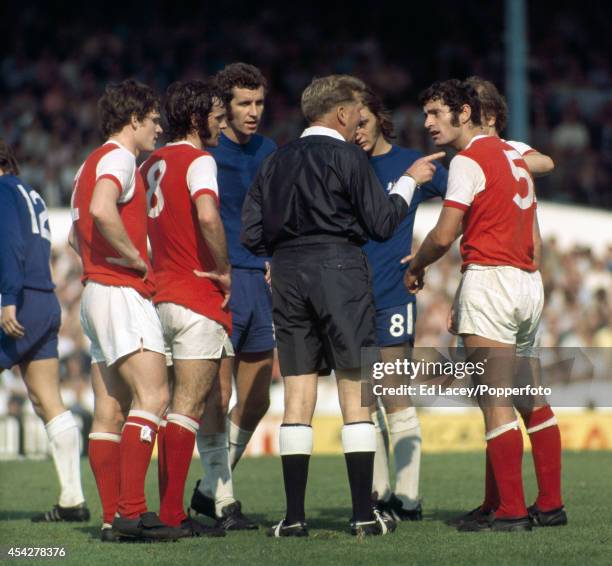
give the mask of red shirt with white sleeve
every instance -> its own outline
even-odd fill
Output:
[[[514,149],[519,152],[520,155],[523,156],[536,151],[532,147],[527,144],[523,142],[511,140],[501,140],[509,145]]]
[[[196,200],[206,194],[211,195],[219,207],[216,163],[210,154],[185,141],[170,143],[155,151],[140,167],[145,180],[149,205],[149,220],[148,227],[153,256],[153,263],[157,284],[155,303],[169,302],[181,305],[220,323],[231,333],[231,315],[228,309],[221,309],[224,297],[218,285],[209,279],[196,276],[193,271],[213,271],[216,267],[213,257],[202,235],[197,215]]]
[[[155,282],[147,251],[147,214],[145,189],[143,180],[137,168],[134,154],[115,141],[108,141],[89,155],[76,174],[71,202],[71,213],[83,266],[82,282],[92,281],[107,285],[132,287],[146,298],[152,297],[155,292]],[[122,223],[130,239],[149,269],[147,279],[143,281],[141,272],[110,263],[105,259],[109,257],[120,258],[119,254],[102,235],[89,211],[95,185],[102,179],[110,179],[120,191],[117,206]]]
[[[453,159],[450,165],[447,191],[444,205],[465,210],[463,221],[463,235],[460,247],[463,260],[462,271],[470,264],[508,266],[535,272],[534,255],[533,227],[536,204],[533,180],[521,155],[512,145],[496,137],[479,135],[473,138],[465,149],[459,152]]]

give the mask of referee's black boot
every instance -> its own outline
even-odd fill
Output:
[[[276,538],[289,537],[305,537],[309,536],[306,522],[300,521],[289,524],[284,519],[272,527],[268,531],[267,536]]]
[[[381,512],[378,508],[374,508],[372,512],[372,519],[367,521],[356,521],[352,520],[350,523],[351,530],[351,534],[358,537],[369,536],[383,536],[395,531],[397,525],[394,519],[385,512]]]

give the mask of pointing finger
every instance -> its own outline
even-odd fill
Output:
[[[424,161],[429,162],[431,161],[440,159],[446,155],[446,153],[444,152],[436,152],[438,153],[431,154],[422,158]]]

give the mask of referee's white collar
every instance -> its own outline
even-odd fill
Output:
[[[322,135],[332,137],[342,141],[346,141],[344,137],[335,129],[322,126],[312,126],[305,129],[300,137],[305,137],[313,135]]]

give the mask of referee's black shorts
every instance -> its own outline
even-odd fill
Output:
[[[274,252],[272,263],[272,283],[273,315],[281,373],[285,376],[299,375],[311,373],[329,374],[331,369],[349,369],[361,367],[361,348],[376,346],[376,323],[369,266],[361,248],[348,242],[281,247]]]

